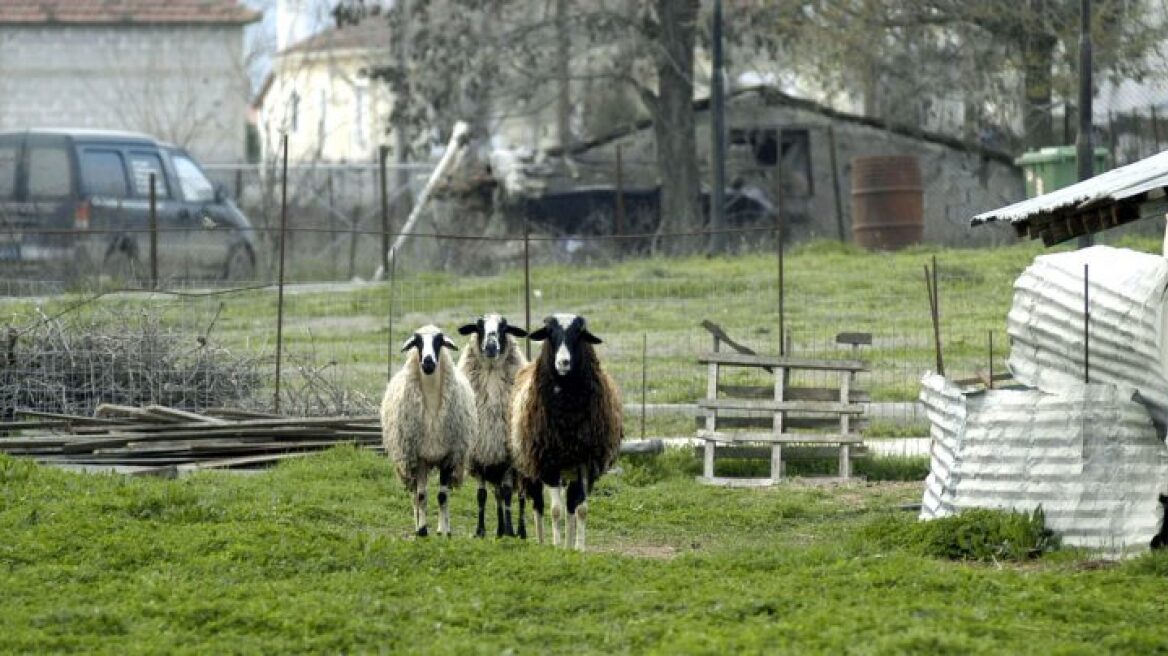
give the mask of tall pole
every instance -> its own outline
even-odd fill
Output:
[[[287,178],[288,156],[288,136],[286,132],[281,137],[282,159],[281,200],[281,216],[279,248],[277,318],[275,373],[273,406],[275,414],[280,412],[280,398],[282,355],[282,339],[284,312],[284,295],[287,230]]]
[[[724,252],[726,236],[722,231],[726,228],[725,209],[725,141],[724,106],[723,29],[722,0],[714,0],[712,24],[712,58],[711,93],[711,160],[713,175],[712,193],[710,205],[712,233],[709,244],[710,255]]]
[[[1079,126],[1076,147],[1079,181],[1093,177],[1093,150],[1091,137],[1093,112],[1092,101],[1092,44],[1090,31],[1091,25],[1091,0],[1081,0],[1080,9],[1079,70]],[[1084,234],[1078,238],[1078,247],[1083,248],[1090,247],[1093,243],[1092,234]]]
[[[379,173],[379,190],[381,222],[381,237],[382,271],[388,274],[390,259],[389,251],[390,243],[390,226],[388,204],[387,158],[389,153],[388,145],[380,145],[378,151]]]

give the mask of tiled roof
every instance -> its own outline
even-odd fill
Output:
[[[0,25],[33,25],[54,24],[58,25],[131,24],[246,24],[260,19],[262,13],[246,7],[235,0],[1,0],[0,5]]]
[[[352,49],[374,49],[388,47],[391,37],[391,31],[387,20],[382,16],[369,16],[357,24],[330,28],[286,48],[282,53],[309,52],[319,52]]]

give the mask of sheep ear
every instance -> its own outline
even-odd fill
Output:
[[[586,342],[594,345],[603,343],[602,340],[591,333],[586,329],[580,333],[580,337]]]
[[[448,348],[454,351],[458,351],[459,349],[451,339],[443,334],[443,345]]]
[[[418,336],[415,334],[408,338],[402,345],[401,352],[404,352],[416,346],[419,340]]]
[[[520,338],[528,336],[528,332],[524,329],[519,327],[508,324],[506,328],[507,333],[516,337]]]
[[[462,326],[458,329],[459,334],[464,335],[469,335],[478,331],[478,327],[477,323],[469,323]]]
[[[527,334],[528,339],[532,341],[541,341],[545,340],[548,336],[548,331],[546,327],[542,327]]]

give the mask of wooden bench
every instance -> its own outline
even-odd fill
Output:
[[[708,366],[707,395],[697,403],[704,415],[697,420],[703,425],[696,433],[704,442],[702,483],[745,486],[773,485],[783,477],[784,449],[812,446],[818,454],[826,448],[838,449],[840,479],[850,478],[854,451],[862,449],[863,403],[868,400],[867,394],[855,388],[855,374],[868,370],[866,363],[857,358],[835,360],[760,355],[734,342],[717,325],[702,323],[713,334],[713,351],[699,355],[698,361]],[[770,476],[766,478],[715,477],[715,460],[718,455],[755,457],[768,451],[770,459]],[[745,368],[768,371],[773,378],[773,385],[730,385],[723,382],[721,374],[725,368]],[[791,373],[800,371],[819,371],[838,382],[834,387],[800,387],[791,384]],[[837,343],[850,346],[853,354],[858,355],[860,346],[871,344],[871,335],[866,333],[841,333],[835,337]],[[722,344],[729,346],[734,352],[722,351]]]

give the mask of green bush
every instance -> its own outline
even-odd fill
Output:
[[[1045,526],[1045,515],[1040,506],[1031,513],[986,509],[969,509],[957,515],[921,523],[906,515],[890,515],[879,518],[860,528],[854,537],[865,548],[904,550],[917,555],[954,560],[983,561],[1022,561],[1038,557],[1059,547],[1058,537]]]

